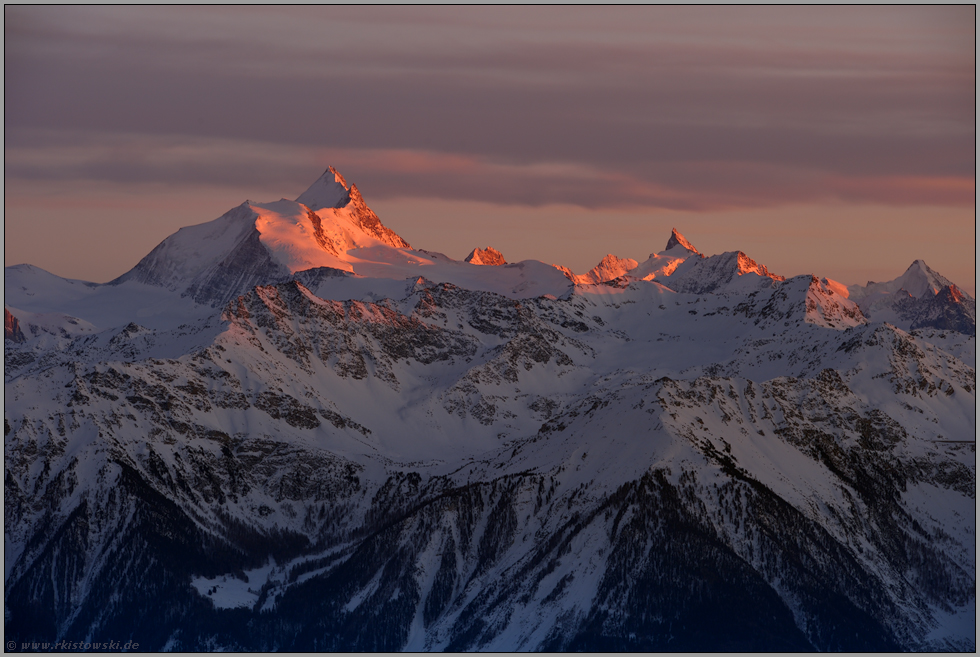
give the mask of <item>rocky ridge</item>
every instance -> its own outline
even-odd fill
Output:
[[[476,265],[481,265],[498,266],[507,264],[502,253],[489,246],[485,249],[475,248],[464,260],[465,262]]]
[[[847,287],[815,276],[779,277],[738,251],[705,258],[675,229],[664,251],[610,279],[523,297],[433,280],[417,272],[538,272],[528,264],[478,268],[378,240],[370,248],[429,261],[405,279],[371,278],[330,265],[262,275],[239,260],[171,261],[182,250],[159,247],[136,278],[106,288],[51,281],[35,271],[12,271],[11,284],[57,291],[62,299],[124,291],[176,295],[187,315],[179,325],[134,316],[99,326],[71,316],[61,300],[44,313],[11,307],[5,349],[5,634],[15,642],[109,635],[155,650],[868,650],[975,650],[975,322],[968,322],[971,298],[949,284],[926,296],[914,330],[881,320]],[[302,206],[322,218],[353,188],[332,168]],[[251,216],[299,206],[249,203],[227,214],[212,242],[247,236]],[[174,281],[192,280],[206,300],[240,289],[212,309]],[[311,246],[333,258],[318,240],[310,224]],[[242,280],[269,277],[244,289],[229,279]]]

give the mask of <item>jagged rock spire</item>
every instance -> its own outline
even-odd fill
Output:
[[[665,250],[668,251],[675,247],[679,246],[695,254],[701,254],[683,235],[678,232],[676,228],[672,228],[672,233]]]
[[[490,265],[497,266],[507,264],[502,253],[489,246],[485,249],[476,248],[465,258],[465,262],[477,265]]]

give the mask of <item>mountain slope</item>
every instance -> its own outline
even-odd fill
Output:
[[[163,327],[202,317],[257,285],[280,282],[296,277],[326,279],[330,270],[370,279],[394,279],[402,282],[420,277],[518,297],[546,294],[561,295],[569,288],[569,281],[553,268],[537,261],[514,262],[492,273],[429,251],[411,249],[407,242],[382,224],[358,191],[331,167],[296,201],[282,200],[270,203],[248,201],[210,222],[182,228],[159,244],[131,270],[106,285],[62,279],[30,265],[5,268],[5,287],[8,305],[32,312],[57,312],[79,317],[103,328],[125,325],[135,317],[154,317],[153,324]],[[393,289],[389,283],[352,284],[361,294]]]
[[[924,261],[916,259],[903,275],[891,281],[880,283],[869,282],[866,286],[851,285],[847,288],[850,298],[858,303],[865,314],[879,321],[886,321],[906,329],[934,328],[976,334],[976,301],[947,279],[928,267]]]
[[[901,276],[888,282],[878,283],[869,281],[866,286],[853,285],[848,287],[852,299],[858,301],[879,295],[891,295],[900,290],[904,290],[914,298],[932,297],[945,287],[952,285],[952,283],[930,268],[921,260],[916,260]]]
[[[681,273],[703,256],[697,250],[685,237],[674,228],[664,251],[650,255],[646,261],[640,263],[630,258],[621,258],[612,254],[605,256],[596,267],[582,275],[576,275],[568,269],[559,265],[555,265],[569,280],[578,285],[589,285],[607,282],[623,276],[645,280],[668,277],[676,272]]]
[[[246,202],[214,221],[182,229],[161,243],[131,271],[110,283],[116,285],[130,281],[163,287],[189,296],[197,302],[220,305],[258,284],[283,279],[296,272],[323,266],[353,272],[352,259],[347,255],[351,250],[375,248],[410,249],[408,243],[382,224],[354,186],[348,187],[342,176],[331,167],[296,202],[284,200],[272,203]]]
[[[731,252],[696,260],[693,265],[681,271],[674,271],[665,284],[676,291],[695,294],[729,292],[748,293],[761,288],[775,288],[778,282],[785,280],[783,277],[770,273],[766,267],[757,263],[740,251]]]
[[[609,253],[590,271],[582,275],[576,275],[568,269],[559,265],[553,265],[576,285],[591,285],[611,281],[625,275],[632,270],[636,268],[638,263],[632,259],[619,257]]]
[[[298,200],[244,204],[214,222],[184,229],[163,242],[124,279],[102,287],[58,278],[29,266],[8,268],[5,354],[5,635],[16,643],[107,636],[151,650],[291,650],[888,651],[975,650],[976,408],[975,331],[947,309],[965,307],[965,298],[950,284],[924,296],[921,328],[910,330],[865,313],[845,286],[816,276],[778,277],[737,251],[705,258],[675,229],[665,250],[606,280],[574,285],[557,268],[535,261],[486,267],[395,244],[355,203],[355,189],[332,168]]]
[[[941,350],[925,351],[896,328],[855,334],[807,322],[804,286],[798,314],[772,314],[779,297],[745,310],[724,310],[724,297],[699,301],[648,281],[621,288],[584,288],[567,299],[516,304],[504,297],[437,284],[383,305],[321,300],[296,283],[259,288],[226,307],[221,323],[198,329],[197,347],[176,360],[156,360],[138,328],[107,343],[84,341],[42,370],[23,370],[8,385],[8,538],[23,551],[10,553],[8,634],[18,637],[123,626],[140,632],[153,615],[140,601],[107,605],[101,596],[119,585],[120,553],[161,564],[159,595],[178,620],[153,645],[312,649],[485,648],[744,647],[888,650],[923,644],[941,609],[962,607],[973,591],[971,535],[948,514],[972,508],[973,459],[956,444],[937,442],[972,431],[973,369]],[[56,553],[113,565],[96,571],[80,565],[71,595],[49,588],[67,606],[49,622],[32,615],[24,597],[58,570]],[[911,408],[883,413],[865,400],[893,391]],[[189,537],[187,546],[152,547],[162,531]],[[378,614],[390,619],[388,629],[365,636],[357,630]],[[795,326],[753,353],[771,324]],[[29,392],[44,380],[52,392],[50,410]],[[229,613],[252,619],[255,630],[231,630]],[[34,508],[28,490],[49,490],[49,506]],[[232,569],[240,568],[250,584],[234,594]],[[752,628],[761,613],[777,616],[763,634]],[[168,562],[159,548],[187,555],[186,566]],[[295,637],[274,629],[285,620],[304,629]],[[661,644],[664,625],[677,624],[674,643]],[[95,530],[92,514],[124,524]],[[137,506],[112,506],[113,488]],[[817,347],[801,361],[796,343]],[[49,466],[43,473],[28,466],[38,456]],[[661,299],[663,323],[648,321]],[[878,379],[881,358],[894,375]],[[938,571],[948,585],[928,588]],[[724,619],[725,632],[704,634]],[[680,333],[662,342],[666,325]],[[877,528],[862,528],[869,512]],[[52,535],[32,528],[62,527]],[[153,519],[162,507],[171,520]],[[904,533],[917,523],[925,534]]]

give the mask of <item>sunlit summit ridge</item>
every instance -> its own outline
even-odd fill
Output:
[[[161,242],[130,271],[104,286],[58,277],[28,264],[5,268],[5,637],[20,642],[131,632],[146,650],[409,650],[672,650],[975,650],[975,300],[919,260],[896,280],[849,288],[819,275],[781,276],[737,249],[706,257],[677,230],[642,262],[609,254],[586,275],[534,260],[510,263],[494,248],[475,248],[465,262],[410,245],[380,222],[353,185],[331,168],[295,201],[244,202],[213,221],[181,229]]]

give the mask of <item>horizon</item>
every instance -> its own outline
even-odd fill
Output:
[[[122,275],[177,228],[209,222],[246,199],[295,198],[330,164],[357,186],[383,223],[413,245],[461,260],[474,248],[494,247],[512,262],[533,259],[585,273],[608,254],[640,261],[661,250],[674,226],[707,256],[738,249],[783,277],[812,274],[851,285],[895,279],[918,258],[975,297],[975,8],[965,7],[602,8],[389,8],[373,7],[269,8],[5,7],[5,265],[32,264],[64,278],[104,282]]]
[[[672,225],[667,240],[663,241],[664,247],[653,249],[646,257],[632,258],[640,264],[649,257],[653,257],[657,253],[664,251],[668,242],[672,237],[675,232],[681,236],[687,244],[697,249],[696,240],[689,239],[684,231]],[[919,258],[915,258],[907,267],[897,274],[887,279],[883,279],[875,281],[870,279],[864,283],[854,283],[843,281],[837,281],[849,286],[854,285],[865,285],[893,280],[903,274],[914,265],[916,261],[925,259]],[[455,257],[449,254],[444,254],[459,262],[464,262],[464,258],[468,256],[474,249],[485,249],[490,248],[495,249],[494,244],[488,244],[484,246],[478,245],[469,250],[466,255]],[[524,261],[535,261],[554,266],[564,265],[560,262],[547,262],[543,260],[535,258],[523,258],[520,260],[507,260],[507,264],[513,264]],[[112,280],[130,271],[128,270],[119,273],[106,281],[93,281],[66,276],[62,276],[62,278],[102,284],[106,284]],[[717,252],[708,252],[698,249],[702,256],[706,258],[728,252],[740,251],[744,252],[744,249],[728,249]],[[816,272],[803,272],[785,276],[787,279],[795,276],[813,274],[819,277],[828,278],[832,280],[838,280],[831,277],[823,276]],[[598,260],[595,264],[580,271],[570,267],[573,273],[581,275],[586,273],[601,263]],[[412,250],[443,253],[437,249],[427,249],[423,247],[411,246]],[[966,291],[972,296],[976,296],[973,290],[961,285],[955,281],[952,281],[962,290]],[[276,201],[258,201],[254,199],[247,199],[242,203],[252,203],[263,204],[275,202]],[[325,176],[331,168],[337,173],[342,175],[342,171],[331,165],[321,176]],[[5,267],[24,265],[28,265],[38,267],[33,263],[25,262],[9,265],[5,264]],[[613,253],[606,254],[620,257],[631,257]],[[43,267],[39,267],[52,274],[58,274]],[[505,259],[508,257],[506,253],[501,253]],[[938,273],[942,274],[942,272],[930,267],[932,269]],[[352,187],[357,183],[347,183]],[[765,262],[756,260],[761,264],[765,265]],[[382,219],[383,224],[390,228],[386,223]],[[745,253],[751,258],[753,256],[749,253]],[[189,224],[188,226],[200,225],[198,224]],[[781,275],[778,271],[773,273]],[[168,237],[173,236],[172,232]],[[399,236],[404,238],[404,236],[399,234]],[[211,223],[207,221],[202,223]],[[182,229],[187,226],[181,226]],[[321,178],[317,177],[317,181]]]

